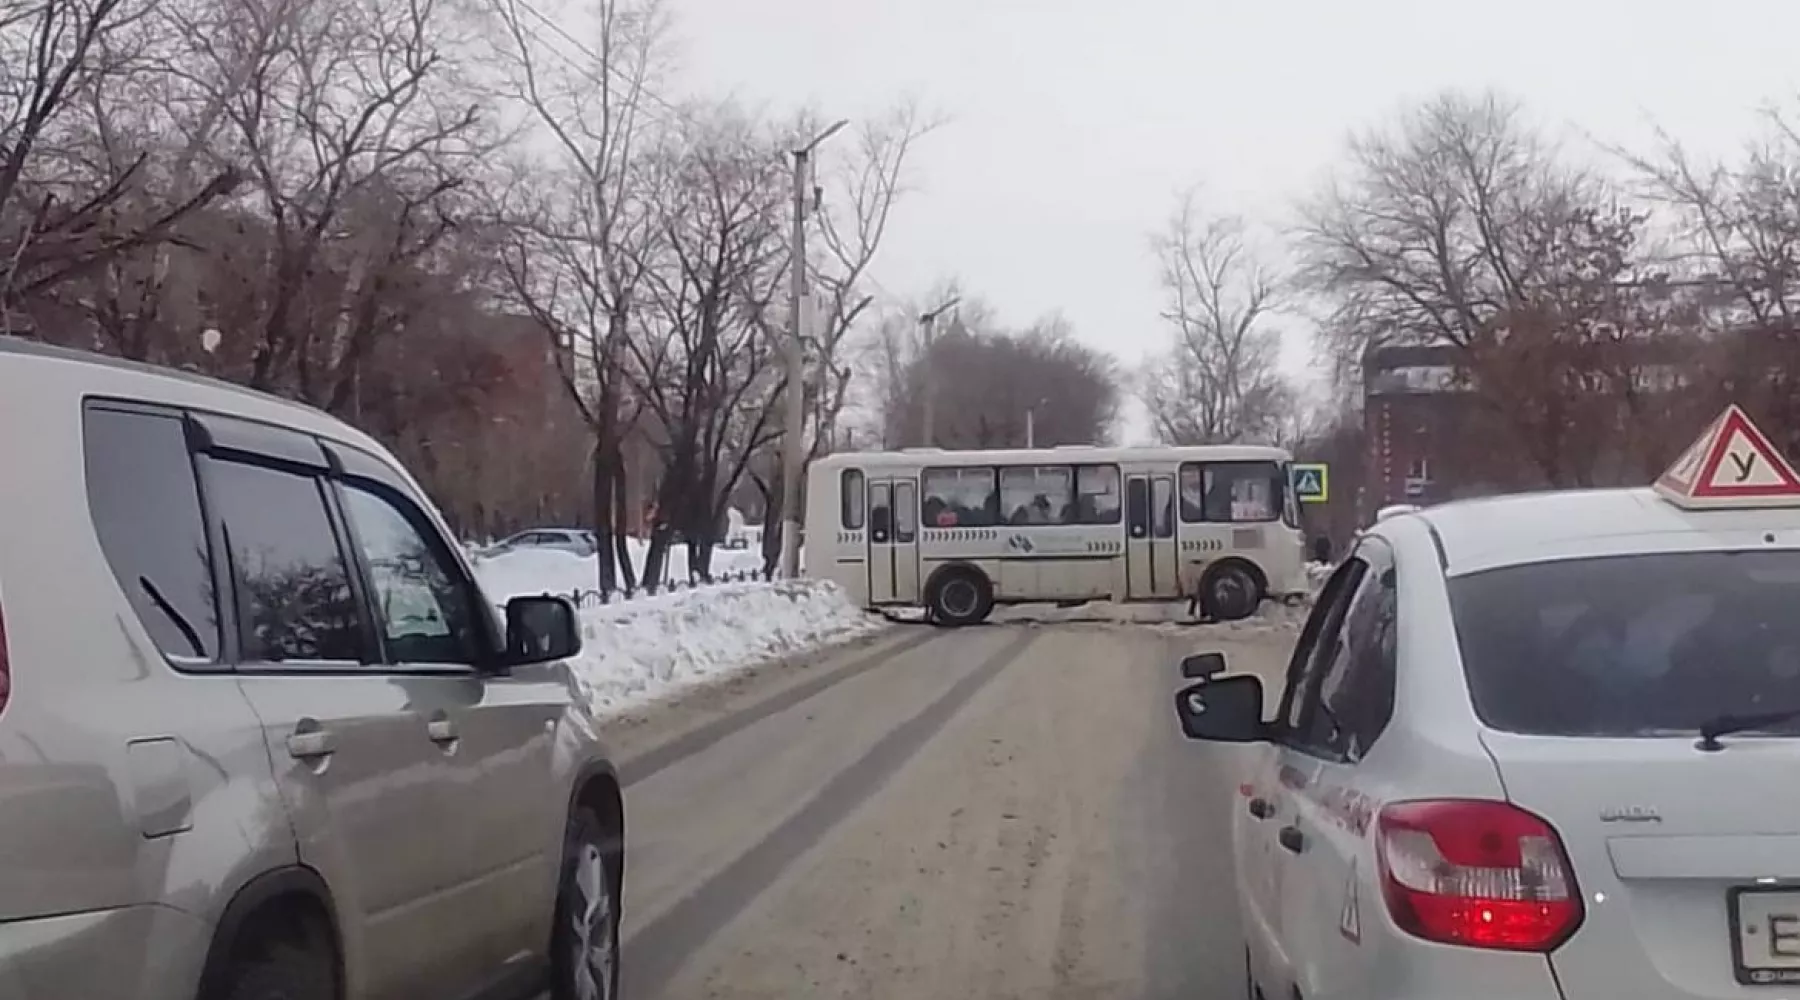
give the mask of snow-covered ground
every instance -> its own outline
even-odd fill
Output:
[[[687,588],[686,551],[677,547],[663,579],[679,584],[659,595],[641,595],[604,605],[594,604],[597,575],[596,559],[556,550],[522,550],[476,561],[475,569],[489,600],[500,606],[513,596],[545,594],[585,595],[580,612],[585,647],[575,666],[594,706],[605,715],[623,712],[701,684],[747,670],[767,662],[862,637],[887,626],[885,620],[856,608],[838,585],[822,581],[730,582]],[[996,619],[1053,623],[1130,624],[1187,633],[1195,630],[1181,605],[1115,606],[1101,602],[1074,610],[1039,607],[1002,610]],[[1307,609],[1269,603],[1247,620],[1197,628],[1234,633],[1284,632],[1299,628]],[[752,550],[716,550],[713,565],[715,579],[760,570],[760,552]],[[1311,563],[1306,572],[1315,594],[1334,567]],[[633,560],[641,567],[645,546],[633,541]]]
[[[552,593],[566,595],[596,590],[598,583],[597,556],[580,556],[562,549],[518,549],[492,557],[474,559],[476,572],[490,600],[501,603],[513,596]],[[711,569],[716,580],[761,571],[762,555],[755,549],[721,549],[714,550]],[[676,546],[668,549],[658,589],[667,588],[671,583],[686,585],[689,579],[686,546]],[[634,567],[641,575],[649,543],[631,538],[628,543]]]
[[[1315,598],[1337,566],[1333,563],[1321,562],[1307,562],[1305,569],[1311,593]]]
[[[617,713],[695,685],[743,671],[769,661],[858,638],[885,627],[886,622],[855,607],[836,584],[820,581],[791,581],[728,583],[633,600],[581,611],[584,643],[576,668],[594,706],[604,714]]]
[[[884,621],[855,607],[838,585],[822,581],[728,582],[688,589],[684,550],[677,550],[667,579],[681,581],[681,588],[602,605],[583,602],[580,612],[584,648],[574,665],[592,703],[601,714],[613,714],[668,697],[677,691],[749,669],[763,663],[861,637],[886,626]],[[595,590],[597,575],[595,559],[560,551],[514,551],[474,563],[487,598],[498,605],[515,596],[551,593],[567,596]],[[714,553],[714,577],[760,569],[760,556],[753,550],[721,550]],[[640,567],[643,553],[641,545],[632,554]]]

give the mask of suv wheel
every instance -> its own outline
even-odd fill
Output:
[[[333,956],[327,951],[307,940],[276,939],[254,942],[231,960],[224,972],[219,990],[209,995],[209,1000],[336,1000],[337,996]]]
[[[609,854],[609,837],[593,811],[581,806],[573,815],[565,849],[565,859],[559,892],[553,951],[555,966],[555,1000],[613,1000],[618,995],[620,914],[616,868]]]

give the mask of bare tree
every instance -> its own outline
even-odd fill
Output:
[[[110,99],[120,95],[119,81],[145,70],[138,57],[149,36],[144,23],[153,5],[135,0],[0,0],[0,332],[19,332],[18,310],[72,279],[94,273],[116,259],[169,240],[182,217],[228,193],[237,179],[233,169],[221,169],[203,184],[171,200],[146,203],[143,197],[150,182],[152,148],[123,149],[103,141],[111,137],[96,128]],[[101,139],[101,150],[81,149],[80,138]]]
[[[1762,127],[1735,160],[1705,163],[1664,133],[1658,150],[1648,155],[1624,153],[1649,199],[1673,222],[1672,245],[1663,256],[1674,275],[1688,287],[1688,297],[1713,336],[1699,355],[1690,383],[1713,389],[1699,405],[1714,410],[1727,400],[1751,407],[1786,449],[1800,446],[1800,186],[1800,136],[1789,110],[1774,105],[1765,111]]]
[[[830,172],[821,191],[823,203],[819,212],[824,251],[812,264],[814,281],[824,301],[820,342],[814,346],[812,436],[808,454],[814,458],[823,451],[844,408],[852,371],[846,360],[846,340],[874,300],[867,292],[869,270],[884,239],[894,207],[906,192],[905,168],[915,144],[939,126],[940,120],[927,118],[916,104],[904,103],[858,128],[856,152]]]
[[[727,106],[703,122],[692,112],[688,126],[672,134],[655,156],[664,181],[659,200],[660,253],[645,263],[647,312],[642,316],[642,332],[626,342],[632,359],[625,372],[648,411],[663,460],[650,547],[646,555],[645,578],[660,579],[665,551],[677,530],[690,542],[690,567],[701,576],[708,576],[710,555],[728,500],[754,453],[776,433],[775,404],[785,383],[771,364],[779,355],[770,317],[784,258],[785,174],[777,147],[749,120]]]
[[[1271,438],[1294,405],[1293,392],[1278,371],[1280,335],[1267,324],[1271,314],[1282,306],[1282,282],[1249,240],[1247,223],[1239,216],[1206,216],[1196,204],[1196,192],[1185,192],[1164,232],[1153,239],[1165,301],[1163,316],[1173,329],[1172,345],[1149,359],[1140,375],[1140,391],[1160,438],[1171,444],[1207,444]]]
[[[595,528],[603,543],[597,581],[604,601],[619,584],[629,595],[638,581],[624,534],[628,488],[623,443],[639,419],[641,402],[631,397],[625,373],[634,317],[643,306],[645,282],[663,236],[641,155],[647,133],[659,124],[651,118],[652,86],[663,63],[666,19],[658,0],[594,0],[588,10],[596,26],[591,47],[565,35],[552,18],[517,0],[490,0],[501,40],[496,48],[503,96],[524,110],[530,126],[524,134],[547,136],[555,151],[547,164],[536,156],[519,165],[517,181],[498,209],[516,235],[504,254],[509,293],[547,332],[566,388],[590,430]]]
[[[958,322],[907,364],[893,408],[884,414],[891,442],[900,447],[913,446],[921,432],[920,407],[925,379],[936,379],[938,407],[936,442],[946,448],[1046,447],[1069,444],[1103,444],[1110,438],[1117,419],[1120,391],[1113,358],[1078,341],[1067,321],[1055,314],[1019,331],[995,326],[981,302],[972,300]]]
[[[907,191],[907,166],[917,142],[942,124],[911,102],[904,102],[858,125],[853,150],[846,156],[833,158],[833,146],[821,149],[827,165],[820,176],[814,218],[823,238],[808,265],[818,307],[818,335],[806,348],[807,458],[816,458],[831,447],[850,392],[852,380],[852,335],[866,317],[874,298],[869,292],[869,272],[884,241],[894,208]],[[765,576],[773,577],[781,548],[780,526],[786,499],[780,495],[779,457],[772,446],[746,468],[763,500],[765,512],[763,546]],[[791,133],[795,137],[817,133],[816,122],[804,118]]]
[[[1448,93],[1406,113],[1395,126],[1353,137],[1347,150],[1350,170],[1304,208],[1300,233],[1307,283],[1332,300],[1333,312],[1325,328],[1331,338],[1327,345],[1342,372],[1356,368],[1366,347],[1377,344],[1446,342],[1462,346],[1510,304],[1527,301],[1553,277],[1547,270],[1557,235],[1575,212],[1594,203],[1596,183],[1587,173],[1563,165],[1548,142],[1525,124],[1518,106],[1492,94],[1477,98]]]
[[[1537,481],[1557,486],[1589,483],[1605,474],[1594,450],[1647,414],[1646,388],[1669,355],[1662,342],[1678,329],[1679,302],[1662,274],[1642,259],[1644,216],[1624,209],[1598,177],[1564,165],[1549,142],[1525,125],[1517,107],[1491,95],[1476,100],[1448,94],[1408,113],[1396,127],[1355,138],[1350,145],[1351,174],[1307,207],[1303,235],[1307,279],[1332,307],[1324,329],[1341,378],[1349,379],[1370,347],[1388,344],[1446,344],[1458,351],[1457,378],[1486,406],[1496,438],[1471,451],[1496,456],[1511,449],[1523,454]]]
[[[458,64],[459,32],[467,27],[439,0],[267,0],[266,4],[205,8],[177,21],[183,46],[202,56],[189,75],[199,111],[191,132],[209,159],[244,163],[251,195],[230,205],[234,242],[256,247],[236,260],[235,286],[205,290],[213,313],[202,320],[225,333],[213,365],[257,388],[274,389],[353,418],[360,409],[363,366],[382,341],[407,327],[406,300],[386,294],[413,266],[429,265],[452,236],[469,201],[461,195],[491,140]]]

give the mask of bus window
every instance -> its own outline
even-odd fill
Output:
[[[999,498],[994,467],[945,467],[925,469],[922,473],[925,523],[936,528],[992,527],[998,523]]]
[[[1128,481],[1126,499],[1128,532],[1132,538],[1148,537],[1150,527],[1148,486],[1143,478],[1134,478]]]
[[[1073,470],[1066,466],[1040,466],[1036,467],[1009,467],[1000,470],[1000,509],[1007,514],[1008,523],[1017,526],[1059,525],[1073,521]]]
[[[891,526],[890,487],[885,482],[877,482],[871,490],[870,505],[870,540],[876,543],[885,543],[889,541],[889,534]]]
[[[1276,521],[1283,518],[1288,487],[1280,465],[1273,462],[1238,461],[1206,463],[1186,463],[1181,467],[1180,501],[1181,517],[1184,522],[1247,523]]]
[[[1075,523],[1085,525],[1111,525],[1119,523],[1121,511],[1120,473],[1116,466],[1087,465],[1077,467],[1076,474],[1077,490]]]
[[[1152,501],[1152,537],[1160,539],[1173,537],[1174,533],[1173,485],[1170,479],[1160,475],[1152,481],[1153,492]]]
[[[864,527],[866,498],[863,473],[855,469],[845,469],[840,476],[841,527],[846,530],[859,531]]]
[[[902,481],[895,484],[893,493],[894,541],[899,544],[911,543],[915,540],[917,523],[918,506],[915,485],[909,481]]]

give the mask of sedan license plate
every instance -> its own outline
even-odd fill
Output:
[[[1747,888],[1734,889],[1730,895],[1733,960],[1737,982],[1748,985],[1787,985],[1800,983],[1800,890]]]

